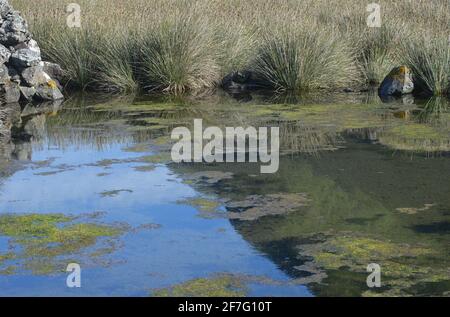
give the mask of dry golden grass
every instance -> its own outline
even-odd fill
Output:
[[[42,0],[38,2],[26,0],[10,0],[11,4],[24,14],[47,57],[61,63],[68,72],[71,83],[82,88],[99,88],[106,90],[128,91],[147,86],[170,91],[183,91],[208,87],[218,84],[220,77],[231,71],[251,68],[262,54],[273,56],[281,46],[267,45],[267,36],[271,37],[276,43],[281,43],[301,30],[303,34],[314,31],[320,41],[314,45],[307,45],[308,52],[300,50],[306,41],[299,40],[293,41],[288,63],[270,71],[280,75],[275,88],[281,83],[283,89],[296,90],[299,82],[316,82],[327,77],[324,87],[338,88],[355,82],[361,85],[379,82],[388,70],[400,63],[417,63],[413,58],[405,58],[403,41],[420,50],[423,36],[433,39],[450,35],[450,3],[446,0],[388,0],[378,1],[382,10],[382,28],[368,28],[366,22],[367,16],[366,5],[374,1],[346,0],[260,0],[256,1],[234,0],[132,0],[128,1],[110,0],[78,0],[82,10],[82,31],[71,29],[66,26],[65,0]],[[325,57],[313,62],[321,64],[331,60],[343,70],[336,73],[336,67],[323,67],[323,73],[317,74],[317,68],[303,64],[309,61],[295,56],[315,55],[320,53]],[[189,16],[189,23],[186,27],[195,31],[197,36],[175,36],[180,20]],[[283,69],[293,66],[297,62],[295,76],[284,73]],[[148,47],[149,42],[159,43],[160,47]],[[301,73],[312,67],[316,73]],[[118,54],[124,63],[117,65]],[[419,70],[420,65],[409,65]],[[281,78],[290,75],[289,81]],[[444,88],[438,91],[448,91]],[[323,49],[329,50],[324,54]]]

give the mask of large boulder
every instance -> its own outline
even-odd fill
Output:
[[[414,83],[413,83],[411,70],[406,66],[401,66],[393,69],[385,79],[384,79],[379,88],[379,96],[399,96],[412,93],[414,89]]]

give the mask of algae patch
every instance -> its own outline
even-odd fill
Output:
[[[94,222],[92,218],[87,222],[79,222],[80,218],[59,214],[5,214],[0,216],[0,236],[8,237],[8,253],[0,253],[0,270],[3,274],[10,273],[12,268],[17,268],[13,271],[21,270],[30,271],[36,275],[50,274],[64,271],[68,261],[87,264],[92,263],[100,259],[87,257],[84,251],[103,247],[105,243],[114,244],[114,239],[124,233],[125,227],[117,225],[110,225]]]
[[[244,297],[247,293],[247,288],[240,278],[231,274],[218,274],[209,278],[198,278],[176,285],[167,288],[156,290],[151,292],[151,296],[160,297]]]
[[[369,296],[380,294],[392,296],[411,294],[413,288],[418,284],[450,281],[450,272],[447,266],[445,258],[441,258],[440,252],[425,245],[413,245],[389,241],[347,233],[340,233],[328,237],[322,242],[297,246],[301,255],[313,258],[316,265],[327,272],[347,272],[357,274],[365,274],[368,263],[376,263],[380,265],[382,274],[382,289],[366,291],[361,295]],[[334,283],[330,279],[325,283]]]

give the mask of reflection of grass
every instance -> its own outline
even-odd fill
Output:
[[[395,127],[387,131],[380,138],[381,143],[390,147],[401,150],[424,152],[439,152],[450,151],[450,142],[449,131],[445,129],[439,129],[438,127],[434,127],[430,125],[415,123],[407,124]]]
[[[5,254],[0,254],[0,268],[7,270],[13,266],[20,267],[30,270],[35,274],[48,274],[57,272],[65,269],[64,265],[68,257],[80,257],[84,250],[91,247],[95,247],[101,238],[115,238],[123,232],[123,228],[108,225],[93,223],[85,223],[75,222],[75,218],[61,214],[28,214],[22,215],[10,214],[0,215],[0,235],[10,239],[11,251]]]

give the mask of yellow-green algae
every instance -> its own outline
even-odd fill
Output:
[[[176,285],[166,288],[153,291],[150,295],[157,297],[243,297],[247,295],[247,290],[241,279],[237,276],[229,274],[218,274],[209,278],[198,278]]]
[[[215,214],[220,213],[220,209],[221,203],[215,200],[206,198],[192,198],[184,200],[177,202],[180,204],[184,204],[192,206],[196,208],[200,213],[200,215],[207,216],[207,215],[212,216]]]
[[[328,271],[348,271],[356,273],[364,273],[368,264],[377,262],[381,267],[383,288],[375,292],[364,292],[363,295],[370,296],[380,294],[386,296],[405,295],[409,294],[412,287],[425,283],[437,283],[450,281],[450,271],[443,259],[439,260],[440,252],[425,245],[414,245],[399,243],[348,233],[339,233],[327,238],[324,242],[298,247],[307,255],[313,257],[318,266]]]
[[[120,226],[102,224],[90,222],[77,222],[77,218],[61,214],[5,214],[0,216],[0,235],[9,239],[9,252],[0,256],[0,272],[5,274],[13,272],[11,268],[26,270],[38,275],[56,273],[65,269],[65,264],[64,257],[70,256],[79,257],[78,262],[82,260],[82,254],[85,249],[96,246],[101,238],[116,238],[124,232],[124,228]]]

